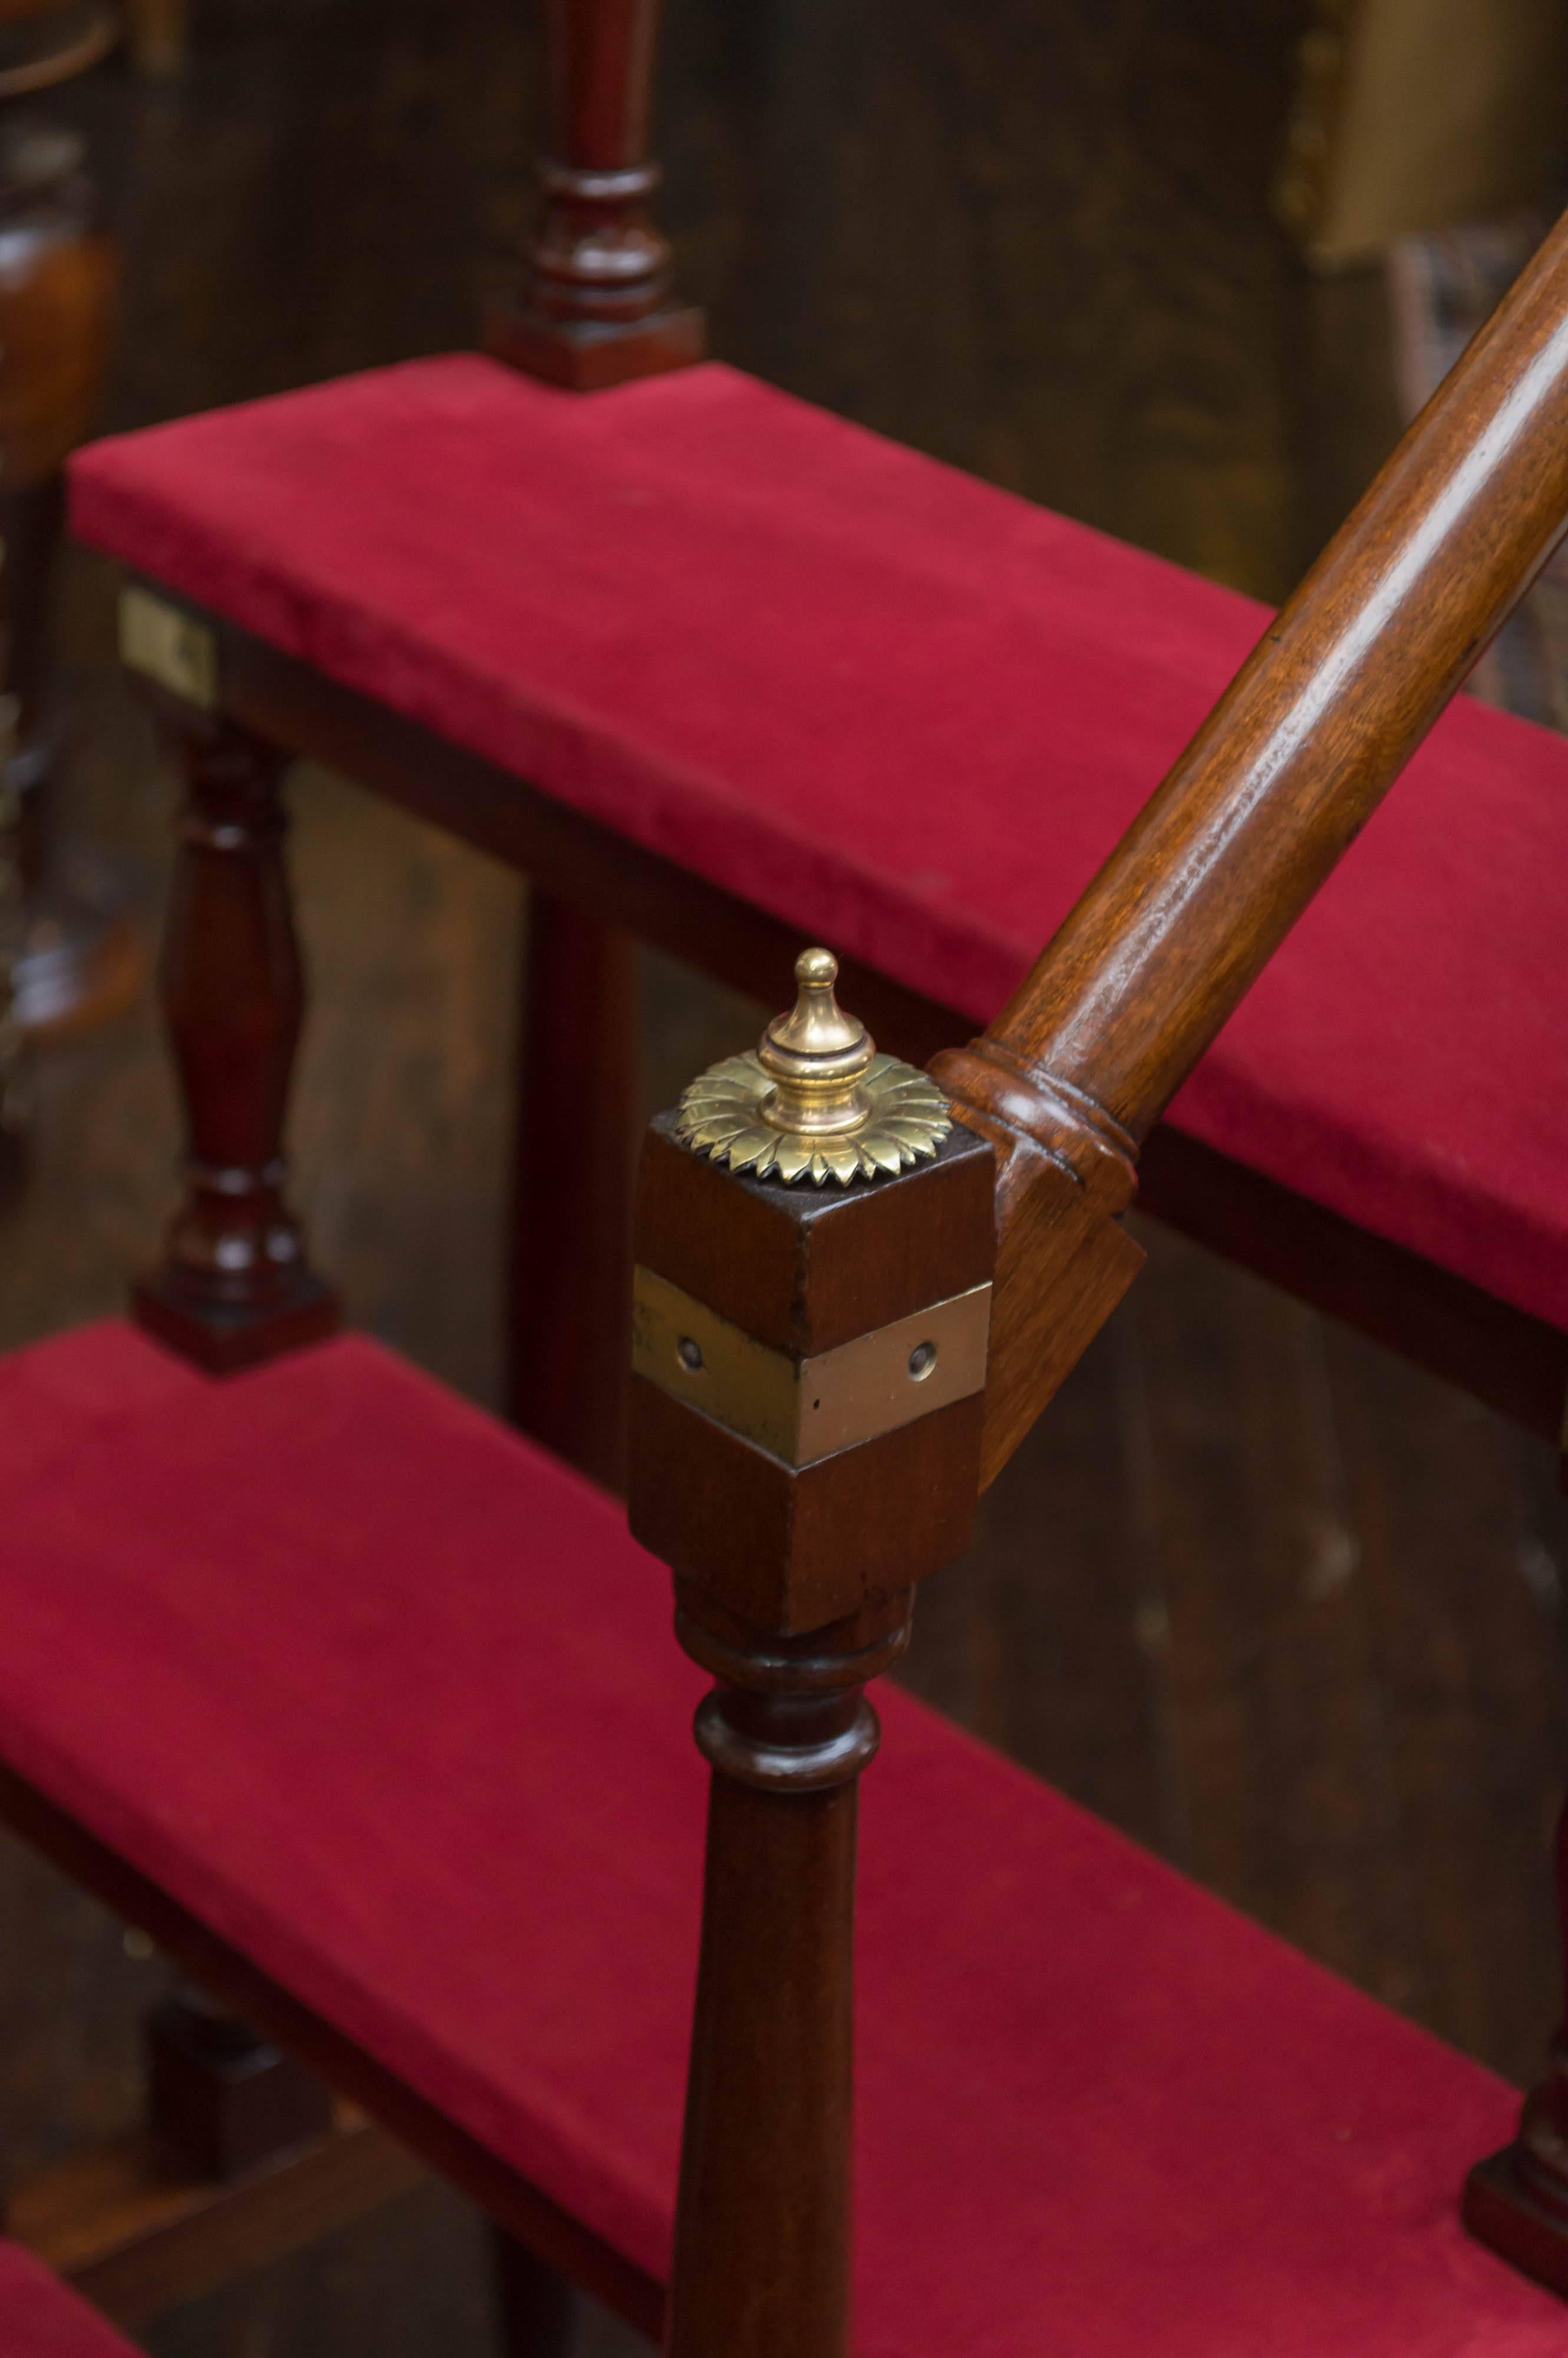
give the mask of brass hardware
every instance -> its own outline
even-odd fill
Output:
[[[932,1155],[953,1124],[941,1089],[919,1069],[878,1053],[863,1023],[839,1011],[836,998],[837,960],[824,948],[810,948],[795,960],[798,998],[793,1011],[770,1022],[758,1049],[715,1065],[682,1093],[676,1135],[687,1145],[740,1173],[790,1182],[808,1176],[819,1185],[830,1176],[845,1185],[858,1175],[876,1180]]]
[[[119,646],[122,662],[176,696],[206,710],[215,710],[219,701],[218,654],[216,634],[205,624],[135,583],[122,590],[119,610]]]
[[[982,1390],[985,1382],[991,1289],[987,1283],[946,1299],[822,1353],[797,1360],[751,1336],[654,1271],[639,1265],[633,1275],[633,1365],[634,1371],[793,1467],[800,1467],[869,1441]]]

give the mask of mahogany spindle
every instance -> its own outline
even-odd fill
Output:
[[[547,145],[539,163],[543,216],[531,251],[528,290],[520,312],[492,320],[485,341],[493,353],[529,373],[577,391],[589,391],[687,364],[702,355],[703,316],[670,298],[670,245],[653,221],[648,205],[661,175],[649,152],[649,124],[660,0],[546,0]]]
[[[637,1124],[639,1031],[634,946],[588,912],[534,888],[518,1070],[519,1130],[514,1199],[509,1403],[515,1422],[608,1486],[620,1485],[624,1457],[625,1246],[630,1234],[634,1139]],[[543,204],[522,305],[486,321],[487,350],[520,371],[583,394],[685,366],[703,356],[703,315],[671,299],[671,248],[648,211],[661,174],[650,153],[650,123],[661,0],[545,0],[546,146],[538,166]],[[557,1140],[589,1125],[592,1152],[563,1159]]]
[[[698,1710],[695,1733],[711,1768],[703,1920],[666,2348],[670,2358],[840,2358],[848,2347],[853,2039],[852,1952],[859,1775],[875,1753],[879,1727],[862,1689],[907,1643],[909,1595],[887,1608],[888,1626],[869,1647],[857,1628],[748,1653],[718,1641],[693,1598],[677,1617],[677,1631],[694,1658],[727,1674]]]
[[[522,1082],[512,1217],[510,1412],[514,1422],[610,1488],[623,1479],[632,1187],[637,1132],[639,996],[636,946],[630,937],[535,886],[530,895],[521,1039]]]
[[[922,1161],[871,1187],[760,1183],[693,1154],[663,1116],[646,1139],[640,1173],[629,1490],[633,1532],[674,1568],[679,1642],[719,1682],[697,1713],[696,1738],[711,1768],[703,1922],[666,2342],[675,2358],[844,2358],[849,2337],[854,1876],[859,1776],[877,1747],[877,1722],[863,1692],[907,1644],[914,1584],[963,1551],[977,1496],[986,1325],[993,1250],[993,1155],[957,1127]],[[848,1086],[819,1006],[778,1047],[814,1139],[833,1140],[831,1092]],[[820,952],[796,967],[819,1002]],[[813,1434],[812,1414],[835,1401],[833,1429]]]
[[[211,1372],[225,1374],[329,1334],[338,1324],[338,1302],[307,1265],[300,1230],[285,1200],[284,1119],[305,1000],[283,851],[282,755],[234,723],[207,721],[169,700],[166,708],[185,764],[188,791],[167,926],[161,979],[163,1008],[185,1103],[188,1128],[187,1195],[168,1236],[165,1262],[134,1294],[135,1315],[152,1333]]]

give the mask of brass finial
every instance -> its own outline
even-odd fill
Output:
[[[762,1117],[773,1129],[787,1134],[821,1139],[847,1136],[865,1128],[871,1102],[859,1084],[870,1069],[876,1049],[862,1022],[844,1016],[835,998],[838,961],[827,949],[809,948],[800,955],[794,968],[799,992],[794,1011],[769,1022],[759,1047],[758,1061],[773,1084],[761,1103]]]
[[[838,965],[830,951],[819,947],[805,950],[795,963],[798,994],[795,1009],[769,1023],[756,1052],[725,1060],[690,1086],[681,1098],[677,1134],[685,1143],[735,1170],[789,1182],[809,1175],[818,1185],[830,1176],[846,1184],[858,1175],[876,1179],[931,1155],[952,1124],[938,1087],[918,1069],[879,1054],[863,1023],[840,1011],[834,992]]]

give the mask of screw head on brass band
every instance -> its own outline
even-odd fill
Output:
[[[795,961],[798,998],[794,1010],[770,1022],[756,1052],[727,1059],[689,1086],[681,1098],[676,1133],[684,1143],[736,1171],[790,1183],[808,1177],[816,1183],[892,1176],[916,1161],[930,1158],[953,1125],[942,1090],[919,1069],[879,1053],[862,1022],[843,1013],[836,1000],[837,960],[824,948],[810,948]]]

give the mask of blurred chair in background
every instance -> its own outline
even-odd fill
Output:
[[[100,1022],[129,1005],[143,970],[140,946],[119,880],[93,847],[70,839],[62,824],[61,775],[69,732],[51,666],[50,583],[63,522],[63,462],[88,429],[99,395],[108,348],[115,273],[113,245],[98,220],[80,136],[32,111],[35,93],[81,74],[105,55],[119,29],[110,8],[10,0],[0,21],[0,691],[16,701],[16,726],[6,783],[19,799],[26,926],[14,979],[16,1022],[38,1042]]]
[[[133,60],[138,71],[155,80],[178,74],[185,61],[189,27],[189,0],[125,0],[127,38]]]

